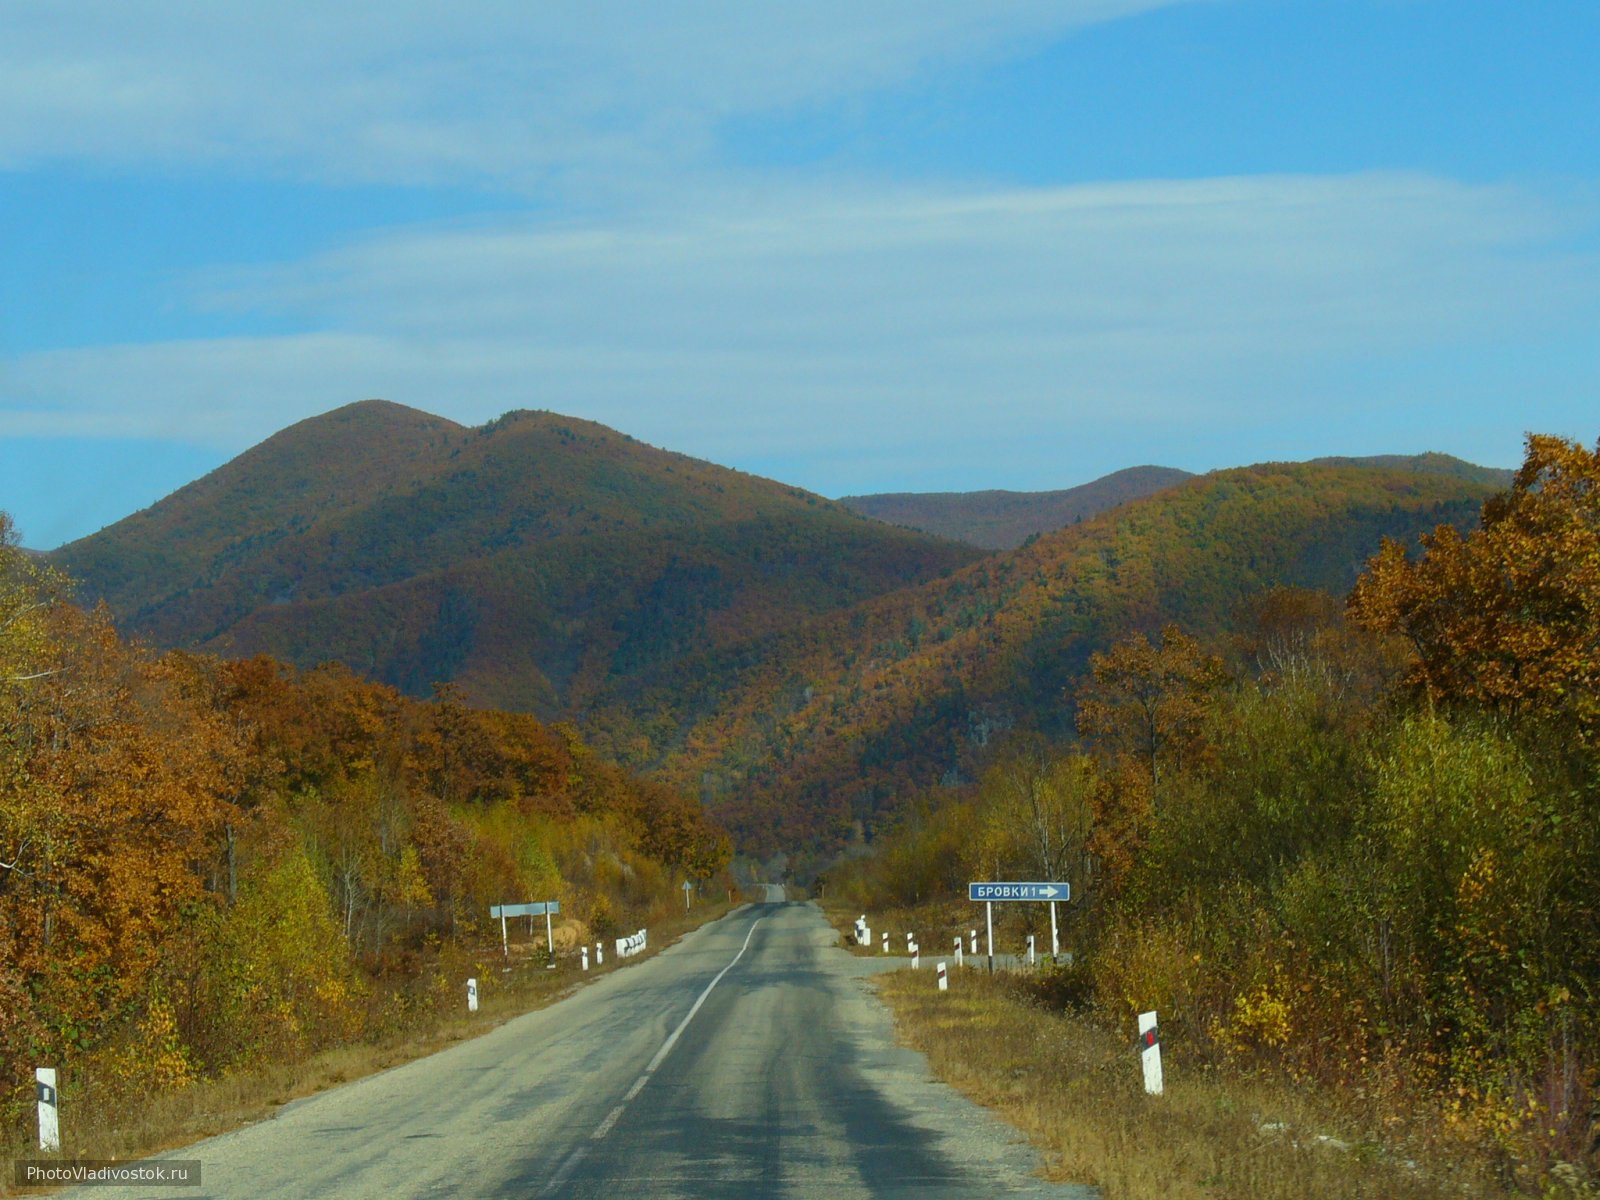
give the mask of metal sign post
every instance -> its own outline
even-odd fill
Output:
[[[986,947],[988,972],[992,975],[994,967],[993,958],[992,901],[985,901],[986,909]]]
[[[687,913],[690,908],[690,900],[692,887],[689,881],[685,880],[682,886],[683,893],[684,893],[685,909]]]

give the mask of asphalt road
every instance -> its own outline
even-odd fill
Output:
[[[306,1197],[506,1197],[641,1198],[1090,1196],[1088,1190],[1046,1184],[1036,1176],[1037,1157],[1012,1131],[928,1076],[923,1057],[894,1045],[889,1017],[863,977],[899,963],[849,956],[814,906],[782,903],[778,888],[772,902],[745,907],[649,960],[608,974],[564,1001],[433,1056],[287,1106],[275,1118],[167,1155],[202,1162],[202,1187],[168,1191],[158,1188],[80,1190],[82,1200],[155,1200],[160,1196],[302,1200]]]

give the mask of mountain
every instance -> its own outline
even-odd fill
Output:
[[[1060,529],[1123,503],[1158,492],[1192,477],[1188,472],[1157,466],[1126,468],[1075,488],[1041,492],[993,490],[962,493],[891,493],[841,497],[839,503],[875,519],[993,550],[1015,549],[1031,536]]]
[[[1245,599],[1271,585],[1298,586],[1345,594],[1385,535],[1408,542],[1443,522],[1470,527],[1494,487],[1449,473],[1375,467],[1270,464],[1202,476],[932,580],[740,645],[674,664],[678,712],[707,714],[681,729],[671,750],[649,765],[682,786],[697,786],[744,845],[759,851],[811,842],[837,846],[902,797],[939,782],[975,776],[993,739],[1010,729],[1033,728],[1059,737],[1072,729],[1072,690],[1092,653],[1133,630],[1153,631],[1171,620],[1200,635],[1223,633]],[[669,693],[643,689],[641,709],[595,712],[591,726],[605,739],[632,725]],[[694,691],[693,680],[728,678],[736,661],[736,684],[709,704]]]
[[[1504,476],[1442,456],[1262,465],[1189,478],[995,553],[886,524],[799,489],[654,448],[596,424],[545,412],[516,412],[474,429],[374,400],[292,426],[149,509],[49,556],[81,582],[81,599],[106,601],[126,630],[160,644],[242,655],[265,652],[305,667],[330,658],[417,695],[448,679],[472,702],[580,721],[591,744],[612,759],[699,793],[750,850],[841,845],[903,797],[938,781],[974,778],[992,744],[1009,729],[1070,732],[1072,691],[1091,654],[1127,633],[1177,621],[1200,635],[1224,632],[1245,598],[1279,583],[1345,593],[1384,535],[1407,540],[1443,521],[1467,527]],[[1161,480],[1140,469],[1114,485],[1145,487]]]
[[[302,666],[336,658],[377,679],[423,695],[435,681],[454,680],[474,702],[556,716],[580,714],[600,695],[627,684],[628,676],[688,653],[722,649],[948,572],[980,557],[972,548],[884,525],[810,493],[645,445],[597,424],[542,412],[516,412],[474,429],[394,404],[367,400],[297,424],[144,511],[49,555],[52,562],[79,580],[81,600],[105,600],[125,630],[159,644],[241,655],[266,652]]]

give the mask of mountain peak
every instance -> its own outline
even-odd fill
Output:
[[[81,581],[86,599],[104,599],[130,631],[162,645],[277,654],[302,666],[337,657],[361,672],[421,694],[436,680],[457,679],[476,700],[557,714],[582,695],[680,656],[687,648],[731,642],[939,575],[975,559],[977,551],[873,522],[808,492],[647,445],[597,423],[548,412],[515,410],[474,429],[388,402],[367,400],[298,422],[142,513],[54,553],[53,560]]]

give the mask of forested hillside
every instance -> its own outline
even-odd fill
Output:
[[[1094,653],[1122,635],[1178,620],[1208,634],[1229,626],[1240,603],[1263,587],[1285,584],[1343,591],[1383,536],[1409,537],[1440,520],[1470,525],[1496,474],[1437,455],[1325,465],[1272,464],[1192,478],[995,555],[879,522],[800,490],[652,448],[603,427],[547,413],[517,412],[474,430],[383,402],[362,402],[290,428],[152,508],[54,554],[52,562],[80,576],[83,600],[104,599],[126,630],[160,644],[242,658],[264,653],[305,670],[330,659],[413,697],[450,681],[463,701],[576,721],[603,755],[702,798],[762,857],[781,849],[823,852],[865,835],[878,814],[929,784],[979,773],[994,739],[1014,728],[1057,734],[1072,726],[1069,691]],[[1118,489],[1160,482],[1140,470],[1101,482]]]
[[[426,696],[435,681],[454,681],[474,703],[527,710],[549,717],[583,713],[598,694],[663,661],[757,636],[941,574],[978,557],[972,549],[874,522],[808,492],[649,447],[599,425],[545,413],[517,412],[473,430],[392,404],[369,400],[293,426],[149,509],[51,555],[52,562],[78,580],[84,601],[105,600],[125,630],[159,644],[245,656],[263,651],[305,668],[333,658],[411,695]]]
[[[567,727],[548,727],[529,715],[471,709],[450,689],[424,703],[332,664],[303,672],[264,657],[228,661],[176,651],[158,655],[122,641],[105,616],[65,602],[66,582],[15,548],[0,514],[0,1067],[0,1125],[13,1130],[32,1097],[31,1066],[46,1063],[67,1067],[79,1102],[114,1103],[357,1040],[400,1035],[458,997],[471,963],[499,945],[488,915],[490,904],[549,898],[599,939],[674,906],[684,877],[713,878],[729,860],[728,840],[694,801],[604,763]]]
[[[955,573],[728,652],[698,655],[663,667],[650,690],[590,718],[600,743],[625,756],[631,744],[658,754],[664,777],[699,788],[741,840],[756,848],[811,844],[837,846],[861,833],[880,810],[942,780],[970,778],[980,771],[993,741],[1010,730],[1031,729],[1057,736],[1073,727],[1072,688],[1096,652],[1130,631],[1148,631],[1174,620],[1206,636],[1223,632],[1249,597],[1274,585],[1345,591],[1385,536],[1406,540],[1442,521],[1469,527],[1491,488],[1444,474],[1373,468],[1272,464],[1203,476]],[[738,689],[708,705],[705,681],[726,679],[737,665]],[[638,738],[652,723],[675,730],[676,743]]]
[[[1125,636],[1092,657],[1072,696],[1076,718],[1053,739],[1012,736],[980,778],[960,786],[927,789],[867,858],[830,871],[829,892],[863,908],[916,904],[931,945],[944,945],[941,911],[966,926],[968,879],[1069,879],[1064,946],[1075,960],[1040,977],[1038,995],[1130,1037],[1135,1012],[1159,1009],[1162,1042],[1176,1075],[1252,1079],[1269,1072],[1329,1099],[1368,1142],[1361,1152],[1416,1163],[1423,1177],[1443,1181],[1462,1162],[1534,1196],[1588,1196],[1600,1169],[1596,1098],[1600,1026],[1600,453],[1554,437],[1534,437],[1511,489],[1488,500],[1470,533],[1452,524],[1386,541],[1339,595],[1279,588],[1256,594],[1226,638],[1203,609],[1174,605],[1162,630]],[[1012,905],[999,915],[1014,946],[1024,927],[1047,933],[1042,906]],[[1420,493],[1396,504],[1412,516],[1428,507]],[[1376,498],[1354,483],[1343,492],[1352,503]]]

